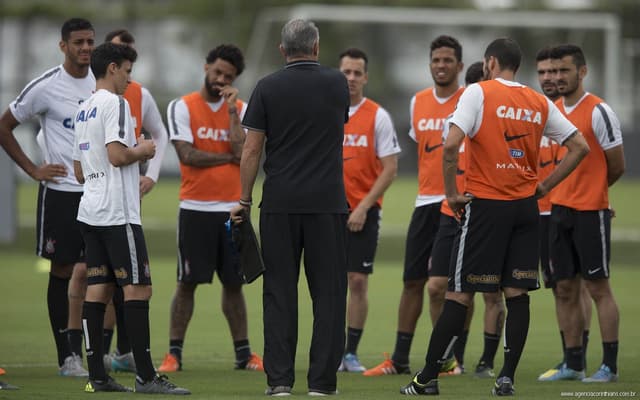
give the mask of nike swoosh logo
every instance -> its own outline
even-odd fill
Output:
[[[542,169],[543,168],[552,163],[554,161],[552,160],[548,161],[540,161],[539,165]]]
[[[371,267],[373,264],[373,262],[363,262],[362,265],[363,267],[368,268],[366,267]]]
[[[511,141],[528,136],[529,134],[529,133],[513,135],[509,136],[505,130],[504,135],[504,137],[507,142]]]
[[[456,171],[456,174],[459,175],[464,175],[465,171],[458,168]]]
[[[595,274],[597,272],[603,268],[601,267],[597,268],[592,270],[590,269],[587,271],[589,275]]]
[[[342,159],[344,160],[342,161],[346,161],[357,158],[355,157],[347,157]]]
[[[441,143],[437,145],[430,147],[429,146],[428,142],[425,146],[425,152],[429,153],[433,151],[438,148],[443,146],[443,143]]]
[[[557,165],[561,163],[562,159],[556,159],[555,161],[555,165]]]

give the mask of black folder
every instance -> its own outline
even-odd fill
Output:
[[[231,221],[227,222],[231,235],[232,246],[236,253],[237,258],[238,272],[246,283],[251,283],[261,276],[265,269],[260,247],[259,243],[252,225],[248,218],[244,218],[242,222],[235,224]]]

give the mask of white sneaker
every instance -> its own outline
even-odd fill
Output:
[[[83,368],[81,356],[75,355],[70,355],[64,360],[64,364],[60,367],[59,371],[59,375],[63,376],[74,377],[88,377],[89,375],[87,370]]]

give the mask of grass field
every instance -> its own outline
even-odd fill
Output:
[[[34,253],[33,229],[36,185],[21,184],[18,195],[20,228],[16,244],[0,246],[0,289],[3,301],[0,305],[0,365],[9,372],[0,379],[22,387],[20,391],[0,392],[0,399],[71,399],[91,397],[122,398],[117,394],[87,394],[83,392],[84,380],[58,377],[56,373],[55,353],[46,310],[47,277]],[[516,379],[517,396],[521,398],[559,398],[563,392],[609,392],[609,398],[615,392],[634,392],[636,398],[640,393],[640,308],[636,291],[640,281],[639,252],[640,213],[635,210],[635,203],[640,196],[640,182],[622,181],[613,188],[611,201],[617,212],[614,222],[613,269],[612,285],[621,311],[620,350],[619,359],[620,381],[614,384],[540,383],[536,381],[537,374],[558,362],[560,355],[560,343],[551,294],[547,289],[532,292],[532,319],[529,337]],[[241,399],[262,398],[267,381],[262,373],[233,371],[233,350],[226,323],[220,310],[220,284],[216,283],[198,289],[195,313],[187,335],[184,353],[184,371],[174,375],[175,382],[192,389],[194,399]],[[362,362],[369,367],[381,361],[383,351],[393,351],[401,282],[404,236],[413,206],[416,178],[403,178],[396,181],[386,196],[382,235],[375,272],[370,281],[370,313],[359,351]],[[143,204],[143,219],[150,252],[154,286],[154,293],[151,303],[152,354],[155,362],[159,363],[168,346],[168,310],[175,283],[175,226],[177,206],[177,183],[167,180],[156,187]],[[399,398],[398,388],[410,380],[410,376],[393,376],[369,378],[354,374],[339,374],[340,397],[347,399],[376,399]],[[311,321],[311,307],[303,278],[300,284],[300,332],[294,395],[306,395],[306,371]],[[489,398],[491,382],[474,379],[471,374],[441,379],[441,398]],[[259,281],[245,288],[249,310],[250,338],[253,350],[262,353],[261,285]],[[467,368],[472,370],[482,351],[481,305],[478,305],[465,355]],[[430,330],[426,307],[416,332],[411,354],[412,368],[418,368],[422,365]],[[588,358],[588,367],[590,374],[599,365],[602,354],[597,320],[594,313]],[[124,384],[132,385],[134,376],[120,374],[115,377]],[[499,351],[495,364],[501,366],[502,356]]]

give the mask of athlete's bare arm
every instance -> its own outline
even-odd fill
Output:
[[[135,162],[148,160],[154,156],[155,152],[155,145],[153,141],[146,139],[142,136],[140,136],[137,141],[137,145],[134,147],[128,147],[119,142],[111,142],[107,144],[107,150],[109,162],[116,167],[119,167],[129,165]]]
[[[608,186],[612,186],[623,174],[625,170],[625,161],[623,147],[624,146],[620,145],[604,151],[607,165],[607,174]]]
[[[459,193],[456,184],[456,178],[458,163],[459,148],[463,141],[465,136],[464,132],[455,124],[450,125],[449,133],[443,146],[443,170],[446,198],[451,209],[455,216],[459,217],[465,205],[472,199]]]
[[[67,172],[65,166],[61,164],[44,164],[37,166],[29,159],[20,146],[15,137],[13,131],[19,124],[19,123],[8,108],[0,118],[0,145],[15,162],[31,177],[37,181],[49,181],[56,182],[56,177],[66,176]]]
[[[551,190],[571,173],[588,153],[590,150],[588,145],[582,134],[576,130],[562,145],[567,147],[568,151],[562,160],[545,180],[541,182],[539,182],[536,191],[536,197],[539,198],[543,197]]]
[[[230,130],[230,142],[233,154],[238,164],[242,154],[242,150],[245,139],[245,133],[242,127],[239,115],[239,111],[236,106],[236,102],[238,98],[238,89],[232,86],[225,86],[220,91],[220,93],[227,103],[229,112]]]
[[[73,161],[74,168],[74,172],[76,179],[78,183],[83,184],[85,183],[85,179],[83,173],[81,162],[77,160]]]
[[[182,164],[197,167],[202,167],[202,168],[220,165],[233,162],[234,160],[234,155],[230,153],[217,153],[200,150],[194,147],[193,144],[185,141],[177,140],[173,140],[172,142],[176,150],[179,159]]]
[[[241,190],[241,195],[240,199],[243,204],[239,204],[230,211],[230,215],[234,222],[241,222],[245,213],[250,207],[252,196],[253,187],[257,176],[260,160],[262,153],[265,140],[265,136],[264,132],[249,130],[243,150],[240,166]]]

